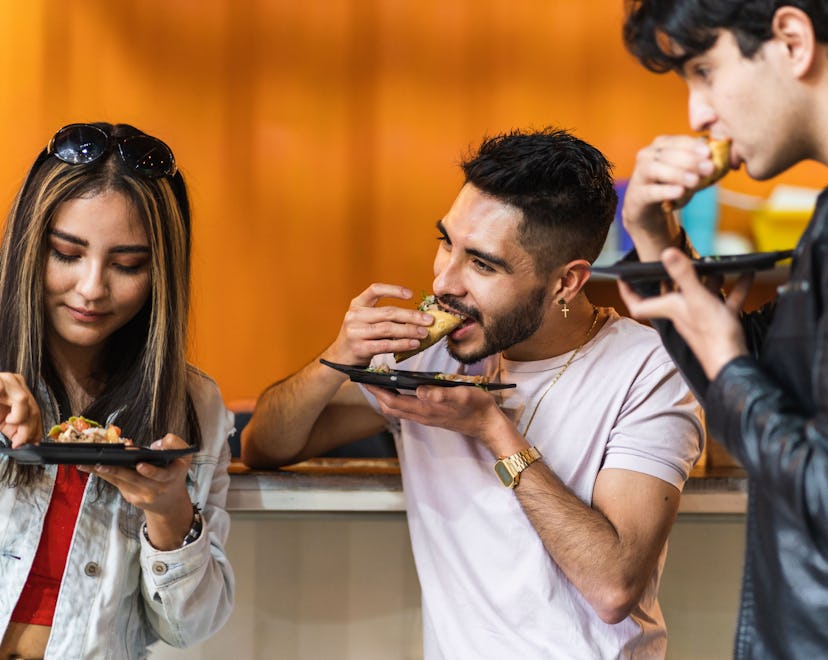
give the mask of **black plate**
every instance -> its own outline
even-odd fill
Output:
[[[184,449],[162,450],[154,450],[143,447],[128,449],[122,444],[78,443],[44,443],[37,445],[25,445],[16,449],[8,447],[0,447],[0,454],[5,454],[24,464],[40,464],[109,465],[133,467],[141,462],[159,466],[165,466],[178,457],[197,452],[198,447],[189,447]]]
[[[793,249],[783,251],[761,252],[737,255],[709,256],[694,260],[695,271],[700,275],[705,275],[752,272],[771,269],[779,261],[788,258],[793,254]],[[592,272],[596,274],[608,275],[632,282],[669,280],[669,276],[660,261],[654,262],[619,262],[610,266],[592,267]]]
[[[439,372],[416,372],[400,370],[392,370],[386,373],[378,373],[365,368],[334,363],[320,358],[321,363],[338,370],[348,375],[352,381],[365,384],[378,386],[388,389],[415,389],[421,385],[433,385],[447,387],[477,385],[470,382],[449,380],[436,378]],[[488,383],[479,386],[488,390],[496,390],[517,387],[512,383]]]

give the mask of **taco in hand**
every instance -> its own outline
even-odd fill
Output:
[[[445,336],[449,334],[463,323],[464,317],[444,310],[439,307],[436,297],[432,294],[423,298],[418,309],[429,314],[435,318],[434,323],[428,327],[428,335],[422,339],[420,344],[417,348],[402,352],[395,353],[394,358],[398,363],[417,354],[436,343]]]
[[[731,143],[729,139],[718,140],[714,139],[709,139],[708,144],[711,151],[711,155],[714,165],[714,171],[709,175],[701,177],[697,185],[692,188],[687,189],[683,195],[677,200],[665,200],[662,204],[663,210],[668,213],[687,204],[694,194],[699,191],[714,184],[726,175],[730,170],[730,147]]]

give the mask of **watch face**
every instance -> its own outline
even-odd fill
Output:
[[[494,470],[498,477],[500,479],[504,486],[511,487],[514,483],[514,478],[506,465],[503,461],[499,460],[494,465]]]

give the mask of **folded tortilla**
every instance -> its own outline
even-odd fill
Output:
[[[714,184],[726,175],[730,170],[730,139],[720,140],[711,139],[708,142],[711,152],[712,160],[714,164],[714,171],[708,176],[701,177],[697,185],[691,189],[687,189],[683,195],[676,200],[667,200],[662,203],[662,207],[665,212],[670,212],[687,204],[694,194],[699,191]]]
[[[434,344],[460,326],[464,320],[462,317],[435,307],[424,311],[433,316],[435,320],[433,324],[428,327],[428,335],[422,339],[420,344],[417,348],[407,351],[396,353],[394,355],[395,362],[400,362],[413,356],[421,352]]]

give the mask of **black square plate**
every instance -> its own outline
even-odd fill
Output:
[[[18,448],[0,447],[0,454],[8,455],[21,464],[37,464],[108,465],[132,467],[142,462],[158,466],[165,466],[175,459],[198,451],[198,447],[189,447],[184,449],[156,450],[140,447],[127,448],[125,444],[79,443],[43,443],[38,445],[24,445]]]
[[[705,275],[754,272],[774,268],[777,262],[792,256],[793,250],[762,252],[735,255],[709,256],[694,260],[694,267],[699,276]],[[629,282],[658,281],[664,281],[670,279],[661,261],[649,262],[625,262],[621,261],[609,266],[591,268],[592,273],[606,275],[619,278]]]
[[[489,390],[496,390],[517,387],[512,383],[494,383],[478,384],[470,382],[443,378],[437,378],[439,372],[416,372],[400,370],[391,370],[387,372],[377,372],[361,367],[345,365],[320,359],[321,363],[347,374],[354,382],[382,387],[395,390],[404,389],[414,390],[421,385],[431,385],[444,387],[467,386],[477,386]]]

